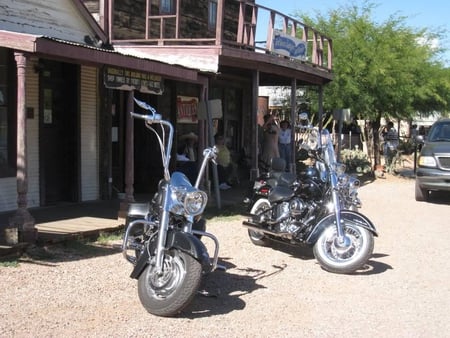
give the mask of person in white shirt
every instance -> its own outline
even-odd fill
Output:
[[[289,121],[285,120],[283,120],[280,124],[280,130],[279,134],[278,143],[280,157],[284,159],[286,162],[286,170],[289,170],[289,165],[291,161],[291,155],[292,151],[291,146],[291,130]]]

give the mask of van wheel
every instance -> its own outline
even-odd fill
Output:
[[[421,188],[417,180],[416,179],[415,186],[415,200],[418,201],[428,201],[429,195],[429,191],[426,189]]]

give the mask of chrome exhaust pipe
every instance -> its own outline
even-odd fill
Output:
[[[277,232],[264,228],[261,227],[256,224],[246,221],[245,222],[244,220],[243,225],[249,229],[257,232],[261,232],[265,234],[271,235],[277,237],[281,237],[289,239],[293,239],[293,234],[292,234],[288,232]]]

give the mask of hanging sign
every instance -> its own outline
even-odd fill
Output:
[[[305,60],[307,55],[307,46],[306,41],[301,40],[291,36],[279,31],[275,31],[274,34],[272,46],[272,51],[278,54],[301,60]]]
[[[124,90],[128,91],[133,90],[137,90],[143,93],[146,93],[158,95],[162,95],[163,91],[163,81],[161,76],[143,72],[121,68],[115,67],[105,67],[104,72],[104,86],[111,89]]]
[[[177,123],[198,123],[198,98],[194,97],[181,96],[177,96]]]

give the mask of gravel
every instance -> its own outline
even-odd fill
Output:
[[[362,212],[372,220],[379,232],[379,237],[375,239],[375,251],[366,268],[351,275],[331,274],[321,269],[313,257],[310,249],[279,246],[263,248],[252,245],[239,217],[208,223],[208,230],[217,236],[221,244],[220,262],[229,268],[226,272],[217,271],[205,277],[203,288],[209,292],[208,296],[198,295],[189,308],[175,318],[160,318],[147,313],[140,303],[137,294],[137,282],[129,278],[131,267],[115,247],[100,247],[89,253],[60,245],[38,248],[29,253],[34,259],[22,259],[18,267],[0,266],[0,337],[264,337],[448,337],[450,330],[450,247],[448,221],[450,217],[450,198],[445,195],[430,203],[419,203],[414,200],[414,180],[389,176],[361,187],[360,193],[363,203]]]

